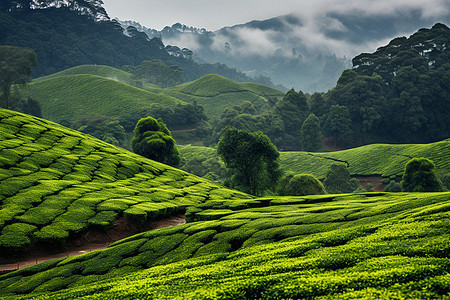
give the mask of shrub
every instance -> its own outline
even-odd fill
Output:
[[[3,228],[2,232],[0,236],[0,246],[8,248],[19,248],[30,244],[29,236],[32,232],[36,230],[36,226],[28,224],[20,223],[14,223]]]
[[[385,187],[384,191],[387,192],[400,192],[402,191],[402,187],[401,184],[393,180],[392,179],[386,187]]]
[[[325,189],[322,183],[316,178],[312,175],[308,174],[300,174],[292,177],[286,185],[283,195],[298,196],[313,195],[326,194]]]
[[[100,211],[100,212],[96,214],[93,218],[89,219],[88,222],[91,225],[93,225],[101,227],[107,227],[112,224],[117,217],[118,215],[116,212],[112,211]]]

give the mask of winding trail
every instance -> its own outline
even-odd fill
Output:
[[[0,275],[50,260],[57,258],[74,256],[93,251],[107,248],[110,244],[114,242],[141,232],[179,225],[187,223],[186,222],[184,213],[164,219],[150,222],[141,230],[123,218],[118,219],[110,229],[106,231],[107,232],[93,229],[87,231],[75,239],[68,241],[64,251],[55,252],[49,249],[44,249],[31,246],[29,251],[14,263],[0,264]]]

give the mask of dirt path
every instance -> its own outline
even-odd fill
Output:
[[[138,233],[144,231],[152,230],[184,224],[186,223],[184,214],[180,214],[166,219],[149,222],[142,231],[124,218],[119,218],[107,232],[93,229],[87,231],[83,234],[74,239],[67,241],[66,250],[62,250],[58,252],[53,251],[50,249],[44,249],[36,247],[36,245],[31,245],[29,250],[25,255],[20,257],[16,262],[0,265],[0,274],[2,274],[27,267],[53,259],[57,258],[73,256],[101,249],[105,249],[112,243],[119,240]]]

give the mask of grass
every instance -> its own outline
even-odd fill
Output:
[[[30,97],[38,101],[42,107],[42,114],[44,118],[57,122],[65,121],[74,122],[87,115],[98,115],[117,118],[127,118],[127,116],[132,116],[141,115],[143,110],[150,109],[153,105],[158,104],[164,106],[174,106],[184,102],[166,95],[158,94],[141,89],[110,79],[94,75],[80,74],[76,75],[68,75],[36,81],[30,84],[28,88]]]
[[[73,130],[45,120],[7,110],[0,109],[0,223],[0,258],[6,259],[6,251],[25,250],[27,245],[34,242],[62,242],[71,236],[92,226],[106,228],[114,224],[115,220],[123,216],[131,221],[141,224],[149,220],[166,217],[183,210],[192,205],[215,199],[251,197],[242,193],[226,189],[210,182],[171,167],[155,162]]]
[[[334,160],[345,161],[349,163],[349,171],[352,176],[381,176],[387,178],[397,178],[402,176],[405,164],[413,157],[425,157],[433,161],[436,165],[435,172],[440,173],[450,171],[450,139],[442,141],[428,144],[374,144],[341,151],[321,153],[295,152],[280,152],[280,164],[285,171],[291,171],[297,174],[311,174],[320,179],[324,179],[326,174]],[[215,155],[215,149],[198,146],[180,146],[179,148],[181,153],[186,160],[202,157],[211,158]]]
[[[249,101],[253,103],[257,109],[263,112],[269,108],[269,98],[273,98],[278,99],[283,97],[284,93],[275,89],[263,85],[252,83],[240,83],[227,79],[221,76],[210,74],[203,77],[192,82],[187,83],[174,87],[161,90],[161,92],[168,95],[189,103],[196,102],[205,108],[205,113],[211,120],[215,120],[219,119],[222,113],[226,108],[241,104],[244,101]]]
[[[5,299],[17,297],[40,299],[73,299],[81,297],[88,299],[122,298],[157,299],[342,299],[355,298],[376,299],[423,298],[432,299],[446,297],[450,292],[450,246],[449,239],[450,193],[367,193],[361,194],[327,195],[299,197],[273,197],[256,199],[212,200],[192,207],[188,213],[189,223],[139,234],[114,243],[109,248],[74,257],[58,259],[0,276],[0,293]]]

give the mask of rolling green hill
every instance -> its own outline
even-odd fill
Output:
[[[336,160],[345,161],[349,163],[349,171],[352,176],[380,176],[388,178],[393,178],[402,176],[405,164],[413,157],[425,157],[432,160],[436,164],[435,171],[438,173],[450,171],[450,139],[442,141],[428,144],[374,144],[341,151],[323,153],[295,152],[280,152],[280,164],[285,171],[291,171],[297,174],[307,173],[312,174],[320,179],[324,179],[331,165]],[[180,152],[187,160],[195,158],[204,157],[210,158],[215,156],[215,149],[197,146],[180,146]]]
[[[28,88],[30,96],[41,103],[43,117],[56,122],[67,121],[72,122],[86,115],[99,115],[118,118],[123,117],[135,117],[142,114],[145,109],[150,109],[152,105],[159,104],[165,106],[174,106],[183,102],[172,97],[147,91],[109,79],[93,75],[82,74],[78,75],[70,75],[48,79],[31,83]]]
[[[192,82],[187,83],[171,88],[162,89],[161,92],[168,95],[189,103],[196,101],[200,105],[204,107],[206,115],[211,119],[219,119],[225,108],[240,104],[244,101],[248,101],[253,103],[255,107],[263,112],[269,108],[269,99],[277,99],[283,97],[284,93],[280,91],[263,85],[252,83],[240,83],[230,80],[218,75],[211,74],[202,77]]]
[[[242,193],[226,189],[210,182],[171,167],[155,162],[73,130],[45,120],[6,110],[0,108],[0,259],[6,259],[5,250],[25,250],[30,243],[53,243],[58,246],[68,238],[91,227],[108,228],[121,216],[139,225],[156,218],[173,215],[189,206],[214,199],[237,198],[246,198],[251,197]],[[87,77],[95,80],[99,77]]]
[[[445,298],[450,292],[450,230],[449,221],[450,193],[380,194],[369,193],[365,194],[265,198],[259,199],[210,201],[189,210],[187,216],[191,223],[139,234],[112,244],[109,248],[74,257],[58,259],[0,276],[0,294],[6,299],[21,296],[25,299],[73,299],[82,297],[86,299],[318,299],[430,299]]]
[[[450,139],[442,141],[428,144],[376,144],[368,145],[346,150],[326,153],[286,152],[282,153],[280,157],[281,163],[285,170],[289,170],[298,173],[310,173],[321,179],[325,177],[328,170],[333,161],[325,158],[330,158],[349,162],[349,170],[352,176],[380,176],[390,178],[402,176],[405,164],[412,158],[417,157],[425,157],[433,161],[436,166],[434,170],[438,172],[450,171]]]
[[[124,83],[129,83],[132,74],[118,69],[113,67],[102,65],[81,65],[79,66],[73,67],[50,75],[42,77],[37,78],[33,81],[40,81],[52,78],[70,75],[76,75],[85,74],[94,75],[110,79]]]

